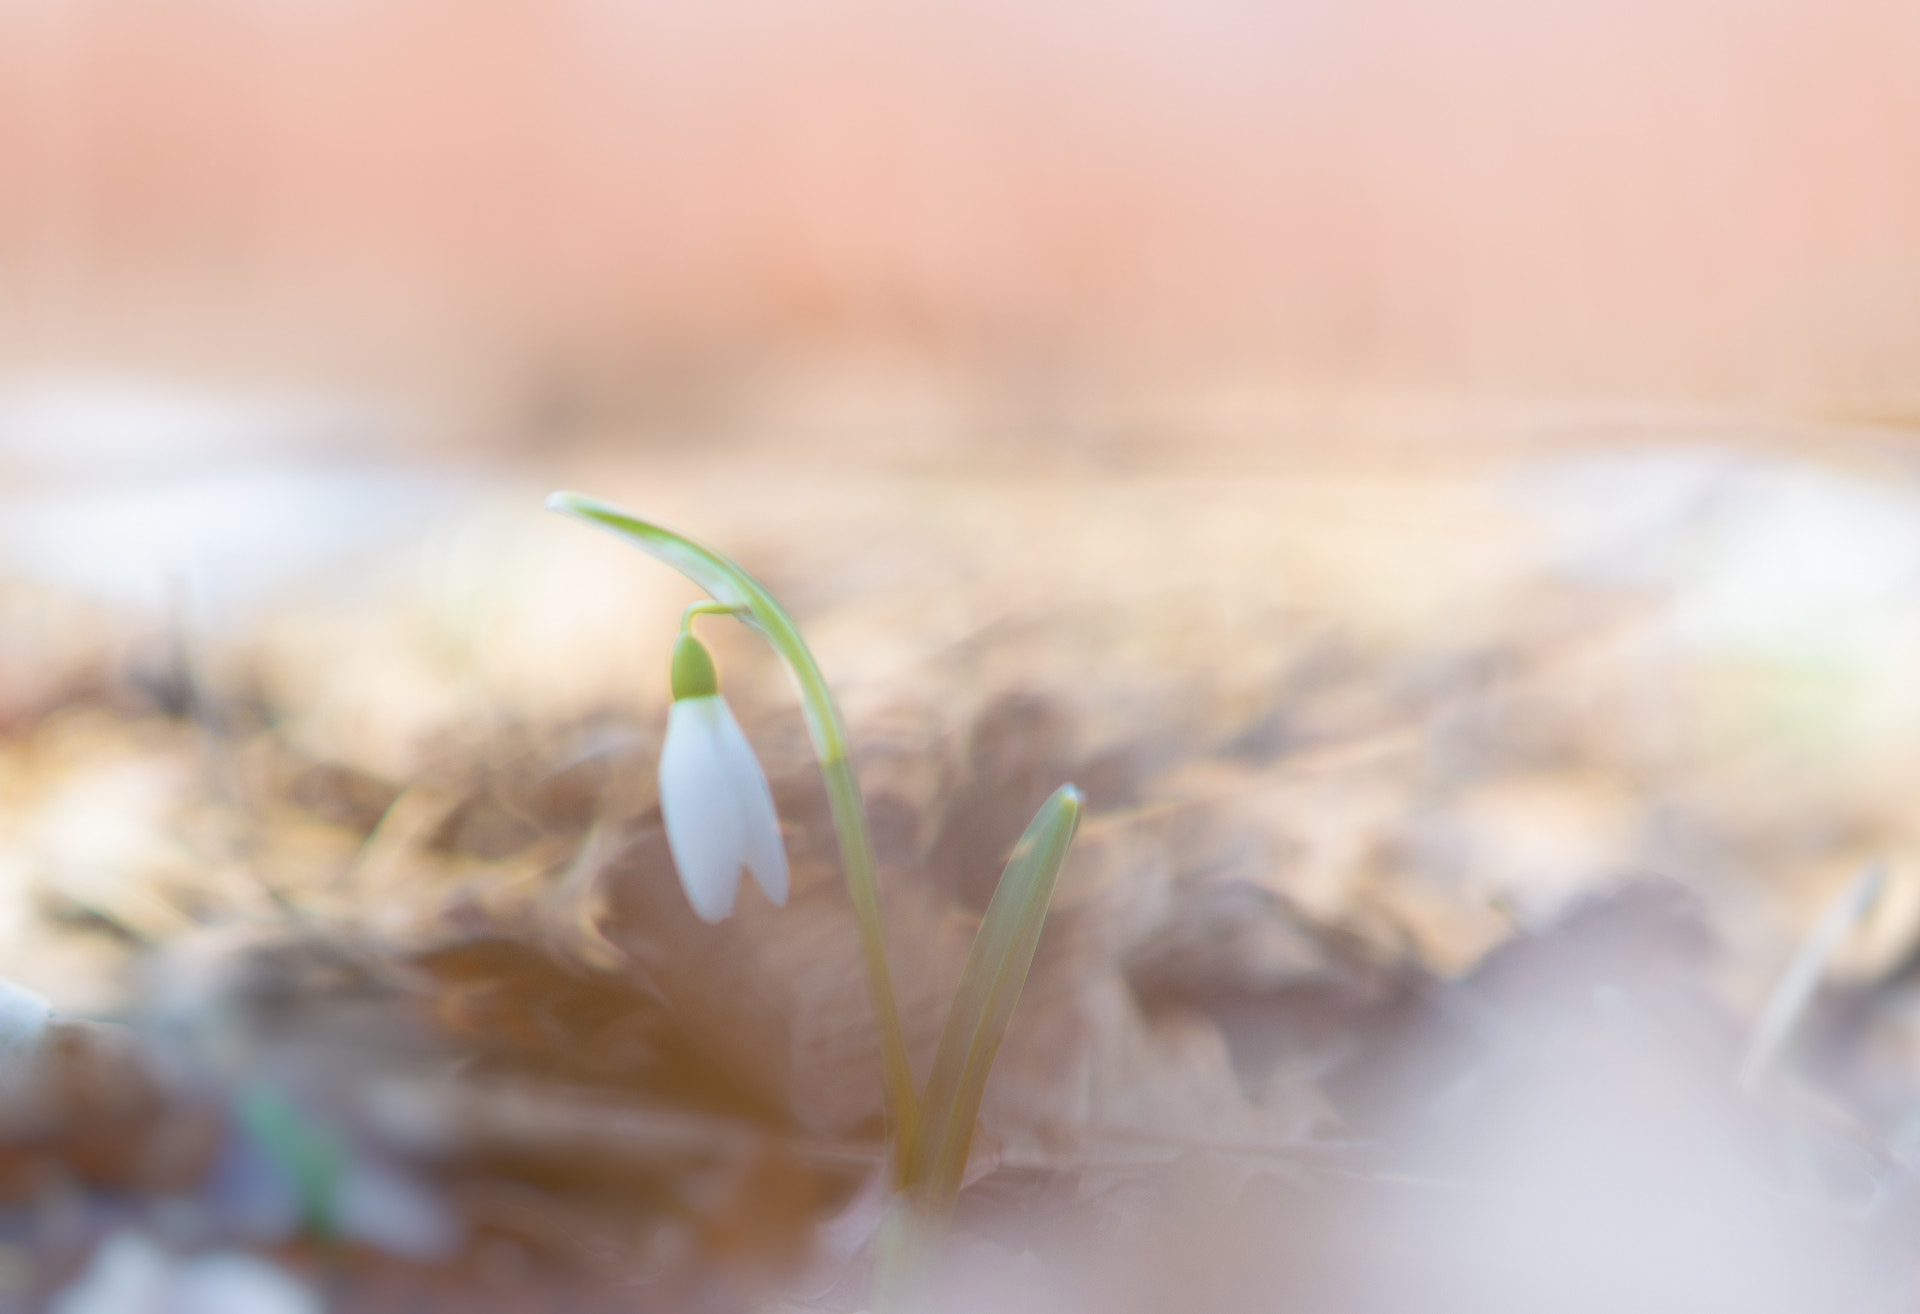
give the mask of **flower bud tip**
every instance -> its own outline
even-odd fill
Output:
[[[674,701],[691,698],[714,696],[719,689],[717,674],[711,658],[703,644],[692,633],[683,633],[676,644],[671,665],[671,690]]]

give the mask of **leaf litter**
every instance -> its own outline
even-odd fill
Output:
[[[1027,819],[1062,779],[1080,784],[1088,809],[983,1104],[935,1303],[951,1310],[1893,1308],[1920,1282],[1905,1242],[1920,1155],[1920,1012],[1914,1008],[1914,718],[1895,685],[1920,595],[1885,569],[1822,593],[1819,569],[1799,570],[1772,622],[1752,619],[1766,586],[1740,575],[1755,517],[1785,517],[1846,578],[1851,516],[1883,557],[1901,485],[1774,454],[1586,453],[1571,467],[1345,472],[948,474],[820,467],[770,446],[717,458],[605,457],[572,479],[698,527],[758,570],[803,621],[847,709],[873,825],[909,1047],[923,1077],[995,876]],[[679,895],[653,792],[673,616],[687,598],[637,563],[520,511],[511,471],[496,501],[428,532],[414,572],[378,572],[360,592],[302,594],[174,644],[34,578],[6,583],[8,675],[0,680],[0,934],[14,978],[54,999],[54,1019],[0,1053],[0,1309],[862,1309],[882,1171],[881,1068],[824,794],[778,671],[716,633],[747,728],[768,765],[794,871],[787,910],[745,892],[733,921],[702,924]],[[1872,862],[1886,885],[1873,907],[1842,892]],[[1765,1004],[1802,944],[1786,1019]],[[1617,505],[1579,521],[1594,486]]]

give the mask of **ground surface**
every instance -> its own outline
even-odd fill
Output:
[[[320,461],[297,447],[100,485],[41,464],[17,484],[0,596],[0,935],[16,980],[53,998],[59,1024],[0,1102],[0,1308],[33,1308],[98,1263],[102,1238],[140,1234],[162,1247],[146,1282],[184,1289],[186,1256],[265,1254],[335,1310],[861,1308],[879,1154],[878,1064],[823,796],[783,674],[746,633],[707,622],[724,681],[773,777],[796,879],[793,902],[703,926],[679,895],[653,795],[669,645],[689,588],[651,561],[537,509],[550,486],[576,486],[689,530],[742,560],[798,615],[846,707],[875,830],[908,1032],[923,1065],[1001,861],[1035,806],[1064,779],[1085,789],[1090,810],[993,1082],[943,1293],[953,1309],[1876,1309],[1908,1306],[1919,1055],[1911,974],[1920,905],[1910,784],[1920,778],[1920,529],[1897,444],[1690,416],[1505,414],[1214,397],[1089,411],[938,404],[823,390],[676,441],[622,432],[477,462]],[[1811,988],[1762,1009],[1798,950]],[[1878,864],[1878,898],[1846,899]]]

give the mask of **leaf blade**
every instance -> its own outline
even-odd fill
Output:
[[[1031,966],[1057,878],[1078,827],[1084,800],[1076,787],[1065,784],[1042,805],[1013,851],[974,941],[944,1027],[922,1102],[924,1125],[915,1183],[937,1205],[951,1200],[958,1190],[988,1075]]]

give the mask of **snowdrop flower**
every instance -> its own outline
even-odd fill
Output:
[[[732,912],[743,866],[750,871],[770,902],[784,906],[788,891],[788,868],[774,803],[764,772],[719,689],[714,666],[705,648],[690,632],[682,632],[671,661],[673,702],[659,770],[660,804],[669,844],[683,887],[696,914],[710,924],[725,920]]]

